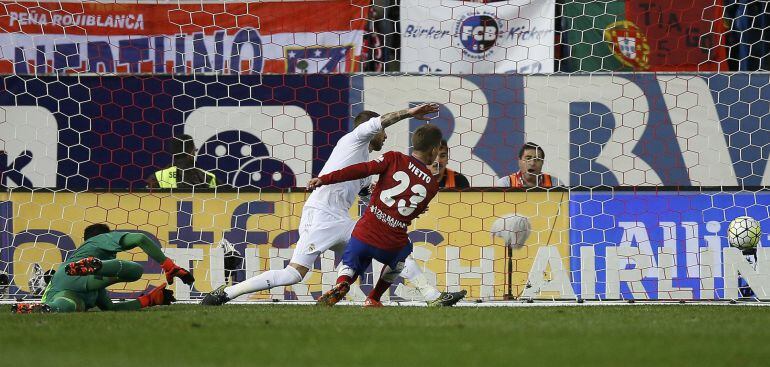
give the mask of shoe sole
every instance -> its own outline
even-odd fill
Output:
[[[97,271],[101,269],[102,265],[101,259],[90,257],[72,263],[66,268],[65,273],[71,276],[83,276],[90,275]],[[75,267],[69,267],[74,264],[79,264]]]
[[[332,306],[339,302],[349,291],[349,285],[347,286],[336,286],[326,293],[321,296],[316,303],[317,305]],[[347,288],[344,290],[343,292],[343,288]]]
[[[25,305],[19,304],[15,304],[17,305],[12,305],[12,313],[17,314],[22,314],[43,313],[48,313],[52,312],[49,305],[41,304]]]

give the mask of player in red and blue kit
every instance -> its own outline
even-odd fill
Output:
[[[369,207],[355,226],[350,240],[344,251],[336,285],[318,299],[318,304],[331,306],[337,303],[348,293],[351,283],[368,268],[374,258],[385,265],[379,280],[366,299],[365,306],[376,307],[382,306],[380,298],[400,274],[406,259],[414,248],[408,238],[407,229],[413,220],[423,213],[439,189],[439,181],[432,174],[429,167],[436,159],[439,153],[442,137],[440,129],[434,125],[423,125],[414,132],[412,138],[413,152],[411,156],[392,151],[386,153],[377,160],[352,165],[311,180],[307,187],[311,189],[324,185],[364,178],[375,174],[379,174],[379,179],[373,190]]]

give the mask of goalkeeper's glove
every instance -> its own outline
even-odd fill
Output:
[[[180,267],[173,262],[170,258],[166,258],[161,265],[162,269],[164,270],[165,274],[168,284],[173,284],[174,280],[174,276],[180,278],[184,283],[188,285],[192,285],[195,280],[192,274],[187,270]]]
[[[136,299],[140,302],[142,308],[159,305],[169,305],[173,302],[177,302],[173,295],[173,291],[166,289],[166,283],[163,284],[155,288],[147,293],[140,296]]]

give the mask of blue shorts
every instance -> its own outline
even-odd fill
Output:
[[[394,251],[389,251],[372,246],[356,238],[351,236],[342,256],[342,263],[355,271],[356,276],[359,276],[371,265],[372,258],[388,266],[392,269],[396,269],[398,264],[405,261],[407,257],[411,254],[413,247],[411,242],[401,249]]]

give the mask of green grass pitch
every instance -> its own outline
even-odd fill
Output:
[[[334,308],[285,305],[228,305],[216,308],[206,308],[195,305],[175,305],[137,312],[93,312],[74,314],[13,315],[9,313],[0,313],[0,360],[3,366],[412,366],[531,366],[552,365],[577,366],[766,366],[770,357],[770,348],[764,347],[770,335],[770,309],[765,307],[676,305],[668,306],[639,305],[590,307],[471,307],[440,309],[417,307],[387,307],[383,309],[338,306]]]

